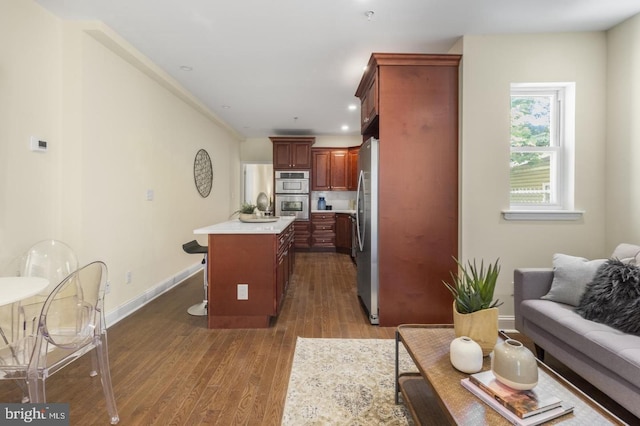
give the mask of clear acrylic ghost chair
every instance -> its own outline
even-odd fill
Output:
[[[108,359],[107,333],[104,321],[104,298],[107,276],[107,268],[103,262],[93,262],[67,276],[51,293],[45,301],[38,317],[35,333],[30,334],[12,343],[10,350],[0,350],[0,379],[25,380],[31,403],[46,403],[45,380],[59,370],[92,350],[97,354],[98,366],[107,408],[111,424],[116,424],[119,420],[113,392]]]
[[[19,327],[25,327],[33,333],[37,317],[40,312],[42,305],[51,292],[58,284],[79,267],[78,259],[74,251],[66,244],[60,241],[51,239],[38,242],[31,247],[23,256],[20,269],[20,276],[41,277],[49,280],[49,286],[39,294],[27,300],[23,301],[20,305],[19,320],[15,323]],[[19,332],[24,330],[16,330]]]

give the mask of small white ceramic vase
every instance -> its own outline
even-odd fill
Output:
[[[461,336],[453,340],[450,345],[450,360],[454,368],[462,372],[471,374],[478,372],[482,369],[483,363],[483,351],[479,344],[467,336]]]
[[[538,381],[538,367],[536,359],[532,352],[519,341],[512,339],[508,339],[504,341],[496,344],[491,361],[491,367],[497,380],[507,386],[519,390],[529,390],[536,386]]]

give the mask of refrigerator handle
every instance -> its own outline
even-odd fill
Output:
[[[364,215],[364,206],[361,205],[364,201],[364,173],[361,169],[358,178],[357,192],[356,203],[356,224],[358,244],[359,250],[361,251],[363,250],[364,238],[363,234],[364,228],[360,229],[365,225],[362,223],[361,215]]]

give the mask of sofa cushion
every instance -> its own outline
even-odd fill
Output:
[[[640,267],[612,258],[599,268],[592,282],[588,284],[577,308],[576,312],[586,319],[606,324],[627,333],[631,333],[640,336]]]
[[[574,311],[573,307],[565,304],[561,304],[546,300],[532,300],[524,300],[521,304],[522,314],[526,322],[532,322],[551,333],[577,351],[591,358],[596,363],[606,367],[620,376],[632,383],[640,383],[640,337],[628,334],[603,324],[584,319]]]
[[[584,258],[562,254],[554,254],[553,259],[553,279],[550,291],[541,299],[549,300],[574,306],[578,306],[581,297],[585,289],[587,284],[591,281],[599,267],[606,262],[606,259],[589,260]]]

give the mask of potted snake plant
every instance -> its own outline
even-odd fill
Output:
[[[498,337],[498,307],[503,303],[498,300],[494,300],[494,292],[500,270],[499,259],[492,264],[491,262],[485,270],[484,261],[478,267],[475,259],[464,264],[454,258],[459,269],[457,274],[451,273],[452,283],[443,282],[453,296],[453,309],[454,329],[457,337],[466,336],[474,340],[481,346],[484,356],[488,355],[494,348]]]

